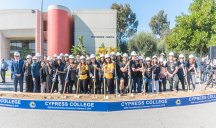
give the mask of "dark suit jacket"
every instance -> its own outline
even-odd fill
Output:
[[[23,68],[24,62],[23,60],[19,60],[18,62],[14,60],[12,63],[11,68],[11,70],[13,74],[14,77],[16,73],[17,74],[21,74],[22,77],[24,74]]]

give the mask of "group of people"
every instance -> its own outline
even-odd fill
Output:
[[[14,83],[14,91],[17,92],[18,82],[20,86],[20,92],[23,92],[23,80],[25,80],[26,88],[26,92],[45,93],[66,93],[93,94],[91,93],[101,94],[105,93],[122,95],[126,93],[157,93],[167,91],[167,81],[169,81],[169,90],[177,92],[179,89],[179,83],[181,83],[181,89],[186,91],[186,84],[188,90],[196,90],[196,85],[195,80],[198,73],[196,60],[193,55],[189,55],[188,61],[185,61],[185,56],[181,53],[177,58],[172,51],[168,54],[168,58],[166,61],[163,53],[158,57],[156,56],[143,58],[134,51],[130,53],[130,57],[127,53],[122,54],[118,52],[104,55],[102,53],[98,60],[94,54],[84,56],[82,55],[72,55],[64,54],[49,56],[42,59],[38,53],[34,56],[29,55],[26,57],[26,61],[20,59],[20,52],[14,52],[14,60],[12,63],[11,67]]]

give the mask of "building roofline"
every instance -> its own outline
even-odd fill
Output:
[[[64,6],[60,5],[49,5],[48,7],[48,11],[54,9],[58,9],[63,10],[69,13],[71,13],[70,9]]]

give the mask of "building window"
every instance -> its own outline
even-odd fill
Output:
[[[34,55],[35,53],[35,40],[11,40],[10,43],[10,54],[12,58],[14,53],[14,52],[19,51],[17,52],[21,52],[22,48],[26,48],[29,49],[31,54]]]

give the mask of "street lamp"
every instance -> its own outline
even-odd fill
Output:
[[[40,12],[41,10],[40,15],[40,54],[42,57],[42,45],[43,37],[42,39],[43,31],[43,0],[41,0],[41,8]]]

